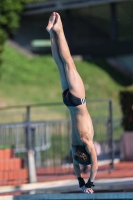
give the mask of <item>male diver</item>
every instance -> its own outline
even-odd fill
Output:
[[[70,112],[72,125],[72,153],[74,170],[76,175],[79,182],[79,186],[84,193],[92,193],[94,192],[92,188],[94,185],[93,183],[97,172],[98,166],[96,152],[94,147],[93,140],[94,133],[92,121],[87,109],[86,104],[85,91],[83,82],[79,74],[76,69],[76,67],[73,60],[64,34],[62,22],[60,16],[57,12],[53,12],[50,17],[46,29],[50,35],[52,54],[55,61],[57,65],[59,71],[61,84],[63,93],[62,94],[64,104],[67,106]],[[91,165],[90,172],[90,176],[87,182],[85,183],[80,170],[80,164],[85,165]]]

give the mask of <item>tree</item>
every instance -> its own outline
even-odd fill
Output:
[[[122,121],[122,125],[125,131],[132,131],[133,133],[133,86],[131,86],[122,91],[120,91],[120,103],[123,116]]]
[[[2,58],[2,54],[4,47],[5,42],[9,35],[9,34],[14,32],[19,26],[21,15],[21,14],[23,10],[25,5],[30,2],[34,2],[36,0],[0,0],[0,69],[1,69]],[[1,77],[2,75],[2,70],[0,70],[0,75]]]

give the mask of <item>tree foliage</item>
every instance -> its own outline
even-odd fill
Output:
[[[35,2],[32,0],[33,1],[29,0],[0,0],[0,28],[1,28],[8,32],[11,31],[12,31],[18,27],[19,25],[20,15],[25,5],[26,4],[30,2]]]
[[[9,35],[9,33],[13,33],[19,26],[20,19],[22,11],[24,8],[25,4],[26,4],[32,1],[30,0],[0,0],[0,65],[2,61],[2,59],[1,57],[4,45],[5,42]]]
[[[121,109],[123,114],[122,125],[125,131],[133,131],[133,86],[130,87],[122,91],[120,91],[120,101]]]

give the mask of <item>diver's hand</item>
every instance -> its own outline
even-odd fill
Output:
[[[81,189],[83,193],[90,193],[91,194],[95,192],[91,189],[93,188],[87,188],[85,185],[79,188]]]

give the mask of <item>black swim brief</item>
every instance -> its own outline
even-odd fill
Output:
[[[73,95],[69,90],[70,89],[66,89],[62,94],[64,104],[67,106],[77,106],[85,103],[86,101],[86,99],[84,98],[79,98]]]

